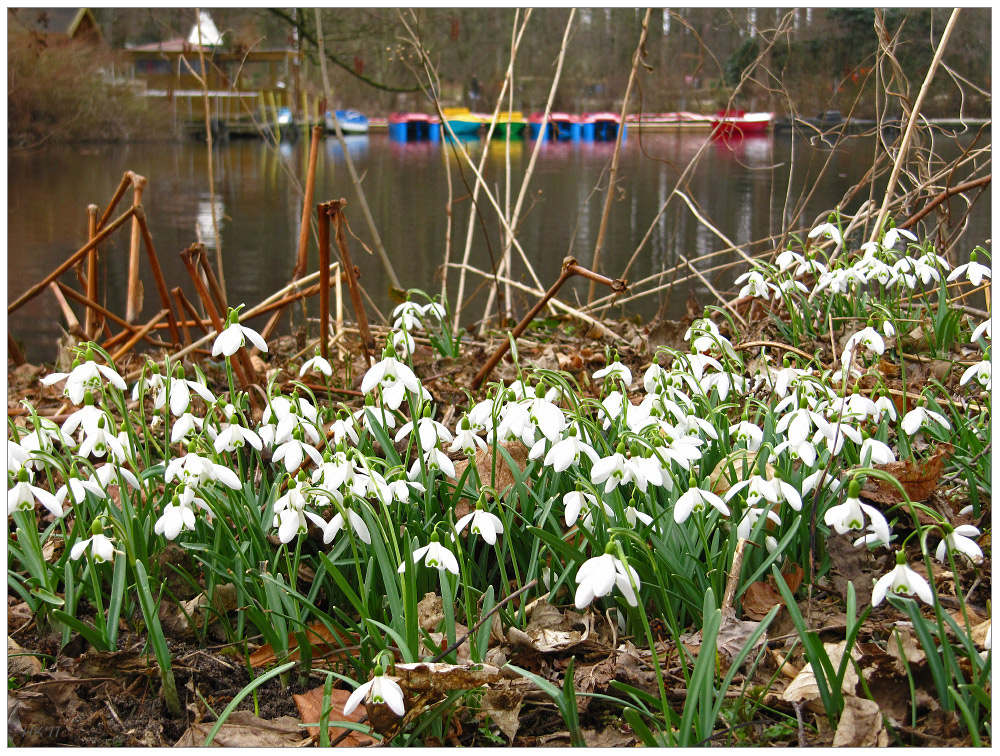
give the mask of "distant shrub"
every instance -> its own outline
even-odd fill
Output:
[[[111,79],[107,73],[113,70],[114,56],[109,52],[85,43],[46,44],[36,35],[14,26],[8,26],[8,143],[10,148],[33,148],[50,141],[119,140],[141,138],[162,138],[170,135],[169,120],[161,109],[148,107],[127,82]]]

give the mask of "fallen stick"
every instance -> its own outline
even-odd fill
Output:
[[[26,359],[24,354],[16,342],[12,334],[8,333],[8,354],[16,366],[20,366],[26,364]]]
[[[144,210],[141,205],[136,208],[134,220],[137,222],[142,240],[149,260],[151,269],[161,302],[161,306],[167,310],[167,315],[172,337],[176,345],[180,346],[180,337],[173,311],[166,283],[159,262],[145,216]]]
[[[130,323],[136,323],[140,314],[142,293],[139,278],[139,261],[141,232],[137,214],[133,212],[133,219],[129,252],[127,298],[125,319]],[[143,176],[132,173],[133,199],[133,209],[137,210],[141,204],[143,191],[147,182]]]
[[[79,340],[86,340],[87,336],[82,329],[80,323],[75,314],[70,307],[66,299],[63,295],[57,283],[53,281],[49,287],[55,297],[65,319],[66,320],[69,333]]]
[[[579,266],[574,258],[568,256],[564,261],[561,275],[545,294],[522,319],[509,334],[509,338],[502,343],[473,379],[471,387],[473,391],[478,389],[510,348],[511,342],[516,340],[535,317],[555,295],[566,281],[575,275],[579,275],[597,283],[602,283],[617,291],[625,291],[627,287],[623,281],[609,279],[594,272]]]
[[[310,223],[314,194],[315,180],[319,145],[324,129],[321,125],[315,125],[312,130],[309,158],[301,221],[297,261],[293,271],[292,280],[297,280],[305,273],[307,266]]]
[[[98,299],[97,280],[98,251],[95,247],[88,255],[86,286],[87,298],[93,302]],[[100,329],[97,320],[97,311],[88,306],[85,312],[85,324],[84,329],[88,337],[96,339]],[[88,238],[92,239],[96,236],[99,209],[97,205],[92,204],[88,206]]]
[[[342,267],[345,272],[365,355],[368,368],[375,363],[372,353],[374,343],[370,333],[367,317],[347,243],[343,226],[344,222],[343,208],[346,204],[346,200],[342,199],[321,205],[320,216],[327,218],[326,223],[333,222],[336,241],[341,258]],[[320,228],[320,237],[322,245],[324,223],[321,219]],[[329,226],[325,232],[329,235]]]

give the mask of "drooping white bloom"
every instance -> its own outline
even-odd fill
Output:
[[[281,543],[286,544],[293,540],[298,535],[304,535],[307,531],[307,525],[304,511],[293,507],[288,507],[274,514],[273,526],[278,528],[278,535]]]
[[[393,410],[398,409],[404,400],[406,391],[420,394],[422,387],[419,380],[409,367],[393,357],[386,357],[369,369],[362,380],[361,391],[366,394],[372,392],[377,385],[381,388],[382,398],[385,405]]]
[[[72,547],[70,553],[71,560],[79,560],[89,549],[96,563],[108,562],[112,560],[116,551],[112,541],[107,537],[99,533],[93,535],[89,538],[75,543]]]
[[[424,313],[423,307],[419,304],[410,300],[407,300],[395,307],[392,313],[394,329],[402,328],[406,331],[412,331],[415,329],[422,329],[424,326],[422,320]]]
[[[964,274],[969,281],[976,287],[980,286],[984,278],[991,278],[991,269],[987,266],[980,264],[973,258],[970,262],[957,266],[947,278],[947,281],[952,282],[958,279]]]
[[[164,475],[164,482],[168,483],[176,477],[190,487],[197,489],[209,481],[217,481],[234,490],[239,490],[243,487],[238,475],[234,471],[223,465],[214,463],[209,459],[190,450],[185,456],[172,459],[167,465]]]
[[[444,452],[437,448],[431,448],[424,453],[423,457],[423,461],[429,470],[439,470],[444,473],[447,477],[454,479],[456,477],[454,463]],[[408,478],[412,481],[417,480],[421,475],[421,459],[416,459],[408,472]]]
[[[960,381],[960,385],[964,385],[974,378],[979,385],[987,391],[991,391],[991,364],[990,360],[984,360],[968,367],[963,373]]]
[[[617,378],[621,380],[626,386],[630,386],[632,381],[632,374],[628,367],[616,360],[609,364],[605,367],[594,372],[592,377],[596,381],[602,379],[606,379],[611,380]]]
[[[112,368],[88,359],[75,367],[68,373],[53,373],[41,379],[42,384],[48,386],[65,379],[64,393],[73,403],[78,405],[82,403],[87,389],[101,389],[103,385],[101,379],[101,375],[115,387],[122,391],[127,389],[124,379]]]
[[[616,585],[631,606],[638,606],[638,600],[633,585],[638,589],[641,584],[638,575],[631,566],[627,566],[610,552],[614,543],[609,541],[608,552],[600,556],[589,559],[580,567],[575,579],[579,583],[575,596],[575,605],[577,609],[582,609],[591,604],[594,599],[608,595]]]
[[[981,337],[985,334],[988,341],[991,341],[991,330],[992,332],[991,323],[992,323],[991,318],[988,318],[973,330],[971,338],[971,343],[977,343]]]
[[[504,532],[502,521],[495,515],[482,509],[477,508],[457,521],[455,525],[456,532],[461,533],[468,525],[473,534],[480,535],[487,544],[494,545],[497,539],[497,535]]]
[[[872,606],[876,606],[883,601],[888,592],[899,595],[916,595],[926,603],[933,604],[933,594],[925,578],[920,575],[907,566],[905,562],[905,554],[901,551],[897,551],[897,563],[893,570],[879,579],[875,584],[872,594]]]
[[[332,367],[329,362],[318,353],[316,355],[302,364],[299,371],[300,377],[310,370],[316,372],[321,373],[328,377],[332,376]]]
[[[318,451],[310,445],[305,443],[299,439],[293,437],[282,444],[275,450],[272,461],[276,463],[283,460],[287,472],[291,473],[297,470],[307,455],[317,465],[322,464],[322,458]]]
[[[973,539],[979,537],[980,531],[973,525],[960,525],[951,532],[938,544],[935,554],[938,561],[947,564],[947,549],[965,554],[975,563],[983,561],[983,552]]]
[[[769,299],[773,290],[777,291],[777,288],[767,282],[761,272],[755,270],[744,274],[737,278],[734,282],[735,285],[743,284],[737,296],[741,298],[746,297],[751,297]]]
[[[768,480],[758,475],[754,475],[750,478],[739,482],[730,488],[725,497],[725,501],[731,500],[734,496],[747,487],[746,502],[751,506],[762,498],[771,503],[787,502],[794,510],[800,511],[802,507],[802,502],[798,491],[790,484],[776,477]]]
[[[29,483],[29,474],[27,468],[21,468],[18,474],[18,482],[8,490],[8,516],[15,511],[33,511],[35,498],[50,512],[56,517],[63,517],[63,510],[60,500],[50,492]]]
[[[486,451],[487,445],[483,438],[478,435],[478,431],[472,424],[467,415],[457,424],[454,439],[449,447],[449,451],[454,453],[460,450],[467,455],[475,454],[477,448]]]
[[[850,484],[847,498],[842,504],[832,507],[827,511],[824,517],[824,522],[835,529],[837,533],[843,534],[851,530],[862,530],[865,526],[865,514],[869,517],[873,534],[877,540],[885,544],[889,543],[891,539],[891,534],[888,523],[880,511],[860,501],[858,497],[860,486],[856,480]]]
[[[194,430],[200,430],[203,426],[204,420],[195,416],[191,413],[185,412],[176,420],[171,428],[171,443],[178,443]]]
[[[267,352],[268,348],[266,343],[259,333],[252,329],[242,325],[237,321],[227,327],[217,336],[213,345],[212,356],[224,355],[230,357],[246,344],[247,340],[263,352]]]
[[[414,565],[422,560],[427,567],[442,570],[446,570],[456,575],[460,574],[459,565],[454,554],[440,543],[437,533],[431,535],[431,541],[428,545],[418,548],[413,552],[412,557]],[[405,572],[406,563],[405,561],[397,568],[400,574]]]
[[[182,531],[195,529],[195,519],[194,510],[178,502],[172,502],[165,505],[163,513],[154,526],[154,532],[162,535],[169,540],[174,540]]]
[[[399,356],[405,358],[412,354],[415,350],[416,346],[415,342],[409,331],[403,330],[395,330],[391,332],[391,341],[394,352]]]
[[[338,511],[328,523],[319,516],[307,511],[305,513],[306,517],[323,530],[323,544],[329,544],[343,527],[345,522],[343,514]],[[371,536],[368,528],[362,517],[350,508],[346,508],[347,516],[347,521],[359,538],[367,544],[371,545]]]
[[[729,508],[718,495],[711,491],[702,489],[696,485],[691,485],[687,491],[679,497],[674,505],[673,516],[676,523],[684,523],[693,511],[699,513],[705,510],[706,505],[710,505],[719,511],[724,516],[730,516]],[[693,476],[690,483],[695,484]]]
[[[596,463],[600,458],[598,454],[590,445],[583,441],[576,435],[570,435],[552,446],[546,454],[543,460],[543,466],[552,467],[555,472],[562,472],[574,465],[579,465],[583,455],[590,458],[591,463]]]
[[[231,452],[241,448],[248,443],[259,452],[263,448],[262,439],[253,431],[235,423],[231,423],[215,437],[214,447],[217,452]]]
[[[86,499],[86,493],[89,492],[98,498],[102,498],[107,494],[98,483],[92,480],[83,480],[76,476],[75,471],[71,473],[65,484],[56,491],[55,497],[61,504],[65,502],[67,496],[71,497],[72,503],[77,504],[83,503]]]
[[[845,344],[844,351],[854,351],[859,345],[878,355],[883,354],[885,346],[883,338],[873,326],[866,326],[865,328],[849,337]]]
[[[749,422],[744,420],[729,428],[730,437],[733,443],[745,442],[749,451],[757,451],[760,447],[763,437],[763,430],[758,426]]]
[[[369,698],[373,704],[380,704],[384,703],[398,716],[402,716],[405,712],[405,704],[402,690],[396,682],[385,677],[382,673],[382,667],[378,666],[373,679],[359,686],[348,698],[344,706],[343,713],[345,717],[351,714],[361,702]]]
[[[192,391],[202,398],[208,405],[216,402],[216,397],[203,383],[181,377],[167,379],[166,383],[169,391],[171,412],[176,418],[187,411],[190,405]],[[158,409],[162,407],[166,400],[166,390],[158,395],[154,403],[154,408]]]
[[[749,508],[737,527],[737,534],[738,538],[748,539],[752,533],[754,527],[760,516],[765,515],[767,519],[772,521],[777,526],[781,526],[781,519],[777,514],[769,509],[753,507]]]
[[[396,434],[394,439],[397,443],[409,435],[416,428],[421,450],[426,452],[433,448],[437,448],[440,443],[452,441],[454,437],[449,429],[439,422],[427,417],[422,417],[414,421],[410,421],[403,425]]]
[[[838,227],[832,223],[827,222],[817,226],[809,232],[808,237],[811,239],[816,238],[821,236],[833,239],[838,247],[843,244],[843,237]]]
[[[873,438],[867,438],[862,443],[859,453],[860,460],[863,466],[868,466],[878,464],[888,464],[896,461],[896,458],[891,448],[883,442]]]
[[[918,431],[932,423],[942,425],[945,429],[950,430],[951,428],[949,421],[944,416],[939,413],[929,410],[922,406],[918,406],[906,414],[901,421],[901,429],[909,435],[913,435]]]
[[[883,245],[885,249],[894,249],[898,241],[901,237],[911,241],[917,241],[917,237],[911,232],[905,229],[893,227],[886,232],[883,239]]]

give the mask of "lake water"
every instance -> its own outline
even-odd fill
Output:
[[[150,180],[142,199],[168,287],[181,286],[193,302],[195,295],[178,253],[200,238],[214,252],[205,144],[54,145],[36,153],[8,155],[8,302],[36,283],[87,241],[87,204],[107,205],[124,172],[130,169]],[[789,133],[709,143],[688,180],[688,196],[704,216],[732,241],[746,246],[779,232],[808,187],[816,186],[802,210],[799,225],[808,226],[863,178],[873,162],[874,139],[854,138],[834,152],[796,139],[790,194],[788,188],[793,149]],[[402,285],[438,293],[447,235],[448,170],[453,186],[452,259],[462,258],[474,177],[445,144],[392,142],[384,132],[349,139],[348,147],[382,240]],[[308,143],[273,147],[260,140],[235,141],[215,147],[215,187],[226,285],[230,303],[253,305],[289,282],[295,262]],[[682,254],[701,269],[727,261],[725,257],[698,259],[726,246],[676,197],[655,221],[683,169],[708,140],[707,132],[638,133],[631,128],[621,154],[618,180],[603,247],[601,272],[617,277],[647,234],[648,238],[626,278],[635,282],[677,264]],[[517,235],[544,288],[558,277],[563,258],[570,254],[589,267],[600,224],[613,143],[552,142],[542,145]],[[52,360],[62,318],[52,293],[45,292],[10,316],[8,329],[25,344],[29,360]],[[317,173],[316,202],[346,197],[350,230],[371,247],[371,238],[337,141],[326,137]],[[129,233],[126,227],[102,247],[102,299],[111,311],[124,315]],[[704,284],[684,283],[670,295],[661,292],[636,301],[627,310],[648,319],[661,310],[671,318],[682,315],[689,292],[705,305],[714,301]],[[484,270],[502,250],[497,215],[481,195],[470,264]],[[387,279],[376,255],[369,256],[352,237],[351,251],[371,298],[386,315],[392,306]],[[505,142],[465,142],[477,164],[483,148],[490,150],[486,178],[502,206],[506,204]],[[990,199],[987,188],[954,255],[961,256],[991,236]],[[535,143],[516,140],[510,146],[512,207]],[[160,311],[154,282],[144,266],[144,322]],[[467,323],[481,318],[485,302],[485,286],[465,310]],[[710,275],[713,285],[726,289],[737,271]],[[586,282],[579,282],[562,296],[586,298]],[[535,301],[515,292],[516,314]],[[484,280],[472,274],[465,289],[468,298]],[[532,283],[520,261],[514,267],[514,278]],[[457,288],[458,272],[452,269],[448,279],[453,298]],[[309,271],[317,269],[316,242],[312,242]],[[79,288],[71,271],[62,280]],[[126,210],[132,199],[129,193],[119,207]],[[852,213],[867,193],[846,209]],[[774,248],[758,242],[753,251]],[[826,158],[830,164],[817,182]]]

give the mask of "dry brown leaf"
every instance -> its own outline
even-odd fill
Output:
[[[307,734],[294,717],[284,716],[271,721],[257,717],[251,711],[234,711],[222,725],[212,742],[212,747],[233,747],[252,748],[275,747],[297,747],[307,739]],[[190,725],[173,747],[201,747],[215,723],[210,721]]]
[[[757,455],[746,449],[741,448],[733,451],[719,462],[713,470],[710,476],[710,485],[713,492],[721,496],[737,483],[756,474],[758,469]],[[775,469],[770,463],[766,463],[765,470],[766,479],[770,480],[774,477]]]
[[[943,443],[938,445],[934,454],[920,463],[908,459],[882,465],[873,465],[874,469],[886,471],[899,481],[910,500],[915,502],[927,500],[937,488],[945,460],[954,451],[951,444]],[[863,487],[861,493],[867,498],[884,505],[894,506],[902,502],[904,497],[895,486],[879,479],[870,478]]]
[[[7,644],[8,650],[8,675],[24,675],[30,677],[42,671],[42,664],[38,658],[28,654],[18,643],[8,636]]]
[[[750,622],[737,619],[735,615],[735,610],[730,609],[723,615],[716,642],[717,649],[720,653],[720,662],[724,669],[728,669],[732,662],[736,658],[746,645],[749,638],[759,627],[759,622]],[[748,655],[745,661],[754,659],[758,650],[767,642],[767,632],[760,636]]]
[[[505,456],[497,450],[496,457],[496,477],[492,487],[501,495],[515,483],[515,474],[510,467]],[[493,477],[493,451],[489,446],[486,450],[478,449],[475,458],[475,463],[480,479],[484,485],[489,485]],[[528,448],[518,441],[500,444],[507,452],[517,467],[517,475],[523,473],[527,460]],[[455,479],[460,480],[469,463],[467,459],[459,459],[454,462],[455,470]],[[531,482],[529,478],[525,483],[530,488]],[[456,515],[460,515],[460,510],[456,506]],[[464,505],[468,508],[467,502],[459,502]],[[461,514],[468,514],[468,510]]]
[[[395,681],[409,693],[418,694],[430,692],[444,694],[452,690],[469,690],[501,680],[501,673],[499,669],[491,665],[479,663],[450,664],[442,663],[420,662],[416,663],[396,664],[394,668],[394,674],[386,677]]]
[[[844,696],[844,708],[833,741],[833,747],[851,747],[860,748],[883,747],[888,746],[888,739],[879,705],[873,701],[852,696]]]
[[[776,605],[783,603],[782,598],[769,583],[758,581],[749,585],[741,599],[741,605],[747,616],[754,620],[760,620]]]
[[[512,743],[520,725],[520,713],[524,694],[519,690],[500,689],[489,689],[482,697],[482,709],[498,726]]]
[[[335,635],[320,622],[314,622],[307,626],[308,636],[311,640],[313,657],[323,656],[328,659],[334,659],[342,657],[347,653],[342,648]],[[277,659],[271,644],[266,644],[255,651],[250,657],[250,663],[252,667],[257,668],[269,665]],[[290,633],[288,638],[290,652],[286,660],[298,660],[299,656],[298,640],[294,634]],[[340,640],[344,646],[356,645],[359,641],[354,637],[341,636]]]
[[[807,708],[817,713],[824,713],[818,682],[810,664],[806,664],[781,695],[781,699],[789,703],[804,702]],[[843,657],[846,641],[842,641],[836,644],[824,642],[823,646],[834,669],[838,668]],[[854,695],[858,681],[858,677],[853,664],[848,664],[841,688],[843,692],[849,695]],[[860,654],[856,648],[851,650],[854,658],[860,658]]]
[[[926,660],[926,655],[911,626],[897,624],[886,643],[886,653],[897,661],[896,668],[900,674],[907,674],[907,665],[921,664]]]
[[[323,699],[323,685],[302,694],[292,694],[303,723],[317,723],[321,720]],[[343,709],[352,692],[334,688],[328,705],[332,708],[328,717],[330,722],[344,721],[359,722],[366,711],[360,707],[345,716]],[[349,733],[338,743],[338,747],[356,747],[369,745],[375,742],[374,738],[361,732],[335,726],[331,724],[328,728],[331,742],[345,732]],[[307,724],[306,729],[311,736],[318,736],[320,727]]]

